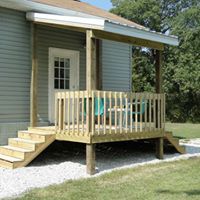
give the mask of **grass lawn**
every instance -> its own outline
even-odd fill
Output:
[[[168,131],[172,131],[174,136],[181,138],[200,138],[200,124],[181,123],[166,123],[166,130]]]
[[[90,179],[85,179],[74,181],[69,181],[59,185],[55,185],[41,189],[35,189],[26,194],[22,197],[18,198],[20,200],[27,200],[32,199],[43,200],[47,199],[84,200],[136,200],[134,199],[143,200],[200,200],[200,172],[199,168],[200,164],[200,157],[187,160],[145,166],[132,169],[119,170],[114,172]]]

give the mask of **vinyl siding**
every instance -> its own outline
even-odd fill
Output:
[[[31,70],[30,47],[30,24],[26,20],[25,13],[8,9],[2,8],[0,6],[0,123],[25,122],[29,122],[30,98],[30,74]]]
[[[123,43],[116,42],[105,40],[103,40],[102,45],[102,51],[101,49],[102,55],[102,84],[103,90],[118,91],[130,91],[131,89],[131,60],[132,54],[131,56],[132,49],[131,51],[131,46]]]

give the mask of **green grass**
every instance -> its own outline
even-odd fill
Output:
[[[56,199],[63,200],[113,200],[161,200],[200,200],[200,172],[199,168],[200,164],[200,157],[187,160],[157,164],[134,168],[134,169],[119,170],[102,176],[89,179],[84,179],[76,181],[69,181],[59,185],[55,185],[41,189],[35,189],[29,192],[22,197],[18,198],[20,200],[31,200],[29,199],[46,200]]]
[[[168,131],[172,131],[174,136],[181,138],[188,138],[186,139],[193,138],[200,138],[200,124],[181,123],[166,123],[166,130]]]

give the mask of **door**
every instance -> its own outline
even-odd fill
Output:
[[[54,48],[49,48],[49,91],[48,95],[49,101],[49,119],[50,123],[54,123],[55,119],[55,92],[57,91],[61,91],[78,90],[79,88],[79,51],[75,51],[71,50]]]

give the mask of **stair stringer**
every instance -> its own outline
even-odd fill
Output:
[[[186,152],[185,147],[180,145],[179,143],[179,139],[174,137],[172,133],[173,132],[166,132],[165,131],[164,138],[168,140],[168,142],[172,144],[177,151],[182,154],[185,154]]]

